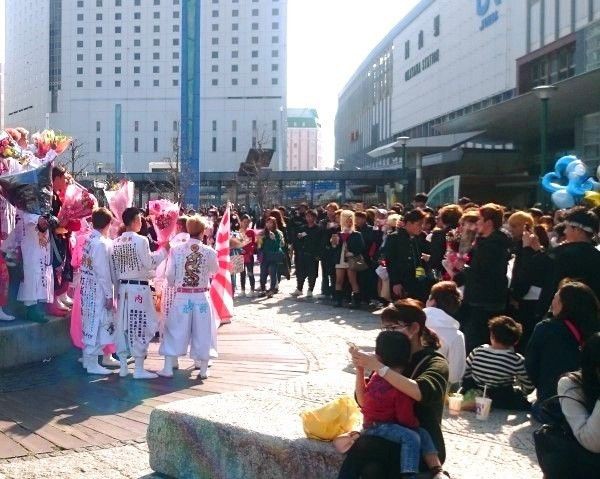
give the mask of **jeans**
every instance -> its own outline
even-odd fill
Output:
[[[265,291],[266,287],[267,277],[270,276],[270,290],[274,291],[278,288],[279,274],[279,264],[273,261],[268,261],[264,259],[260,266],[260,283],[261,291]]]
[[[393,423],[378,423],[363,431],[363,434],[380,437],[401,445],[400,471],[402,474],[411,473],[416,474],[419,470],[419,465],[421,454],[436,454],[437,450],[434,445],[430,435],[425,429],[421,428],[415,430]]]
[[[246,278],[248,278],[251,290],[252,291],[256,290],[255,289],[254,264],[254,258],[252,258],[251,262],[245,264],[245,270],[240,273],[241,281],[241,285],[242,291],[245,291],[246,285]]]

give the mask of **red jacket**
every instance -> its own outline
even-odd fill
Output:
[[[419,422],[414,412],[414,400],[405,394],[397,390],[383,378],[375,372],[368,381],[362,406],[362,410],[364,418],[363,427],[367,428],[371,426],[375,423],[395,423],[413,429],[419,427]]]
[[[244,263],[247,264],[252,262],[253,256],[256,252],[256,235],[255,231],[251,229],[247,229],[245,233],[247,238],[252,241],[242,248],[244,259]]]

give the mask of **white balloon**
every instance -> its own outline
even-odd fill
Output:
[[[568,193],[564,188],[563,190],[559,190],[553,193],[551,197],[553,202],[557,208],[561,209],[570,208],[576,205],[573,196]]]

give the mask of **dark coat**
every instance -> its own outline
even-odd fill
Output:
[[[421,253],[428,253],[428,244],[423,234],[412,238],[404,228],[400,228],[387,237],[385,246],[386,264],[391,288],[396,285],[401,285],[408,296],[414,298],[422,300],[427,299],[423,297],[428,293],[425,283],[426,278],[417,279],[416,274],[416,267],[422,267],[427,269],[427,265],[421,261]]]
[[[305,224],[304,226],[299,227],[296,230],[296,235],[294,239],[294,249],[297,254],[308,255],[318,258],[320,256],[322,249],[322,230],[316,223],[312,228]],[[301,233],[305,233],[308,235],[300,238],[297,235]]]
[[[471,253],[472,257],[470,264],[465,270],[465,286],[464,299],[467,304],[482,306],[500,305],[501,308],[506,304],[508,290],[507,267],[510,258],[511,244],[510,238],[503,231],[496,230],[487,237],[478,237]]]

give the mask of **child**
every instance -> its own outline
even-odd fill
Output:
[[[514,347],[518,342],[522,333],[522,326],[511,318],[506,316],[498,316],[488,322],[490,333],[490,344],[484,344],[474,349],[467,358],[466,369],[462,385],[464,390],[476,388],[481,390],[487,385],[487,396],[492,399],[494,407],[502,409],[523,410],[530,410],[530,404],[525,397],[535,389],[527,375],[524,364],[524,356],[515,352]]]
[[[441,479],[446,477],[443,472],[437,451],[428,432],[419,426],[419,422],[414,413],[414,400],[396,389],[385,380],[385,371],[382,376],[375,371],[366,383],[363,368],[356,368],[356,398],[362,410],[364,418],[362,434],[377,436],[401,444],[401,478],[414,478],[419,470],[419,460],[422,453],[426,464],[434,475],[432,479]],[[382,331],[376,339],[376,356],[388,368],[401,373],[410,360],[410,340],[400,331]]]

